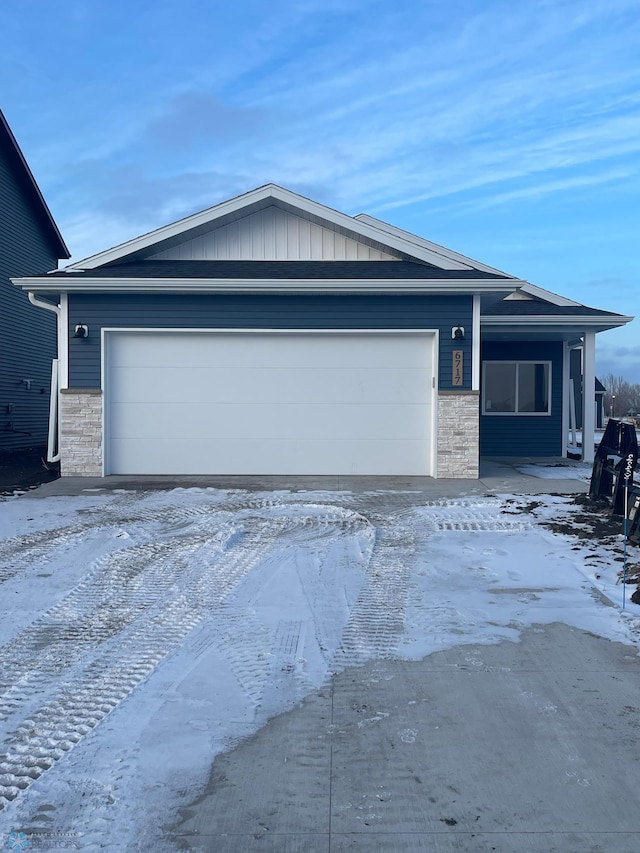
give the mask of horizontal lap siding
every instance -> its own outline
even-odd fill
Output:
[[[559,456],[563,455],[562,426],[562,367],[563,347],[562,342],[487,342],[482,345],[482,361],[494,360],[517,361],[552,361],[551,412],[549,416],[519,416],[480,415],[480,453],[485,456]]]
[[[0,149],[0,452],[9,452],[46,444],[48,421],[51,360],[56,356],[56,324],[54,314],[31,306],[26,294],[11,284],[10,278],[43,273],[57,266],[57,259],[32,211],[4,153]],[[23,379],[32,379],[31,390],[27,389]]]
[[[459,324],[470,330],[472,326],[472,296],[304,295],[95,295],[73,295],[69,295],[69,387],[100,388],[100,331],[102,327],[169,328],[200,328],[355,329],[440,329],[440,388],[450,389],[452,352],[454,348],[464,350],[464,388],[471,388],[471,336],[453,345],[451,329]],[[90,331],[88,339],[75,339],[72,334],[76,324],[87,324]]]

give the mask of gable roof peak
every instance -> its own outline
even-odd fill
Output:
[[[481,268],[449,253],[433,251],[427,243],[390,226],[383,228],[384,223],[370,222],[348,215],[273,183],[269,183],[147,233],[107,250],[73,263],[66,268],[72,271],[95,269],[108,263],[139,260],[162,252],[274,205],[289,213],[381,250],[392,257],[429,264],[441,269],[467,270]]]

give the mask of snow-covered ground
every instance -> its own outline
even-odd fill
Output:
[[[575,479],[585,482],[590,482],[593,470],[593,465],[588,463],[568,462],[564,462],[551,465],[538,464],[520,465],[516,469],[524,474],[544,479]]]
[[[551,532],[543,523],[573,518],[580,510],[570,497],[536,496],[535,500],[510,496],[428,501],[421,492],[248,492],[201,489],[151,493],[96,493],[82,497],[8,500],[0,504],[0,587],[4,611],[0,629],[0,842],[23,831],[32,848],[172,850],[161,834],[206,782],[212,759],[326,682],[335,671],[376,658],[418,659],[452,645],[517,641],[520,632],[530,624],[560,621],[621,642],[639,643],[640,608],[628,601],[624,613],[618,576],[621,538],[608,545]],[[616,606],[609,606],[593,589],[598,587]],[[630,548],[629,559],[638,562],[638,549]]]

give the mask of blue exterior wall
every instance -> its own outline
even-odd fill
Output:
[[[494,360],[516,361],[521,360],[552,361],[551,415],[547,416],[505,415],[483,415],[481,401],[480,432],[480,454],[486,456],[560,456],[564,453],[562,431],[562,370],[563,344],[559,341],[542,342],[483,342],[482,347],[482,362]]]
[[[464,350],[464,385],[456,390],[471,389],[471,356],[472,296],[374,295],[234,295],[69,294],[69,388],[99,388],[101,384],[101,327],[172,328],[193,328],[366,329],[440,329],[439,380],[441,389],[451,389],[452,349]],[[89,325],[89,338],[76,340],[72,334],[77,323]],[[451,334],[452,326],[464,325],[466,340],[454,343]]]
[[[10,283],[10,278],[44,273],[58,266],[58,255],[17,177],[15,160],[0,145],[0,452],[12,452],[32,447],[43,447],[47,440],[51,360],[56,357],[56,319],[52,313],[32,306],[26,294]],[[30,391],[25,384],[24,379],[32,380]]]

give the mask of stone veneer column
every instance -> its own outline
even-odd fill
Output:
[[[437,471],[438,478],[479,478],[479,393],[475,391],[441,391],[438,395],[438,426]]]
[[[102,391],[98,389],[61,389],[60,394],[60,440],[61,476],[102,476]]]

